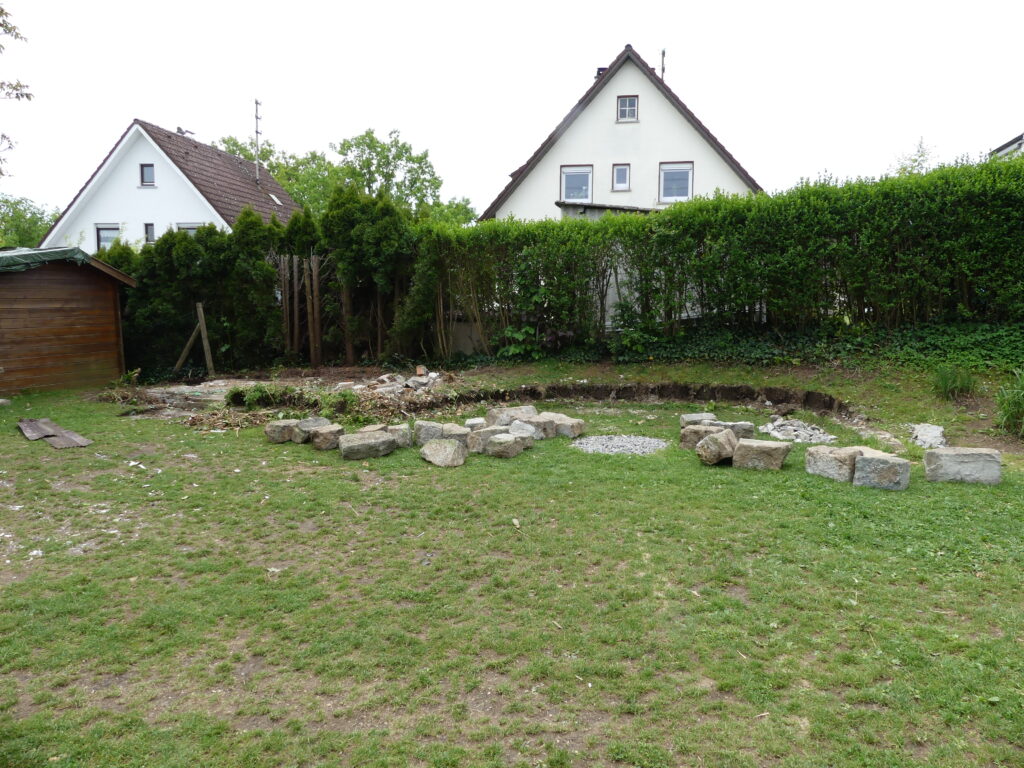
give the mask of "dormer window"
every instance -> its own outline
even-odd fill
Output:
[[[617,122],[632,122],[638,120],[638,96],[634,95],[620,96],[617,99]]]
[[[153,164],[140,164],[140,180],[141,186],[155,186],[155,173]]]

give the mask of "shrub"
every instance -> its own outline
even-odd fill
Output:
[[[933,370],[933,390],[938,396],[948,400],[952,400],[972,394],[976,391],[977,383],[973,373],[966,369],[951,365],[940,365]]]
[[[1017,437],[1024,437],[1024,368],[1014,371],[1012,379],[998,390],[996,398],[997,410],[997,425],[1002,429]]]

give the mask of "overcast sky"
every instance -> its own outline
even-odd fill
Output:
[[[598,66],[607,66],[628,42],[654,67],[666,48],[666,82],[767,191],[781,190],[828,171],[839,178],[882,175],[923,138],[939,162],[980,155],[1024,131],[1024,100],[1020,92],[1024,2],[1001,2],[873,2],[593,2],[381,2],[341,3],[193,0],[159,3],[142,0],[0,0],[28,42],[9,42],[0,59],[0,79],[29,83],[33,102],[0,101],[0,129],[17,140],[0,191],[63,209],[136,116],[172,130],[184,126],[206,143],[226,135],[251,136],[254,97],[263,101],[263,137],[288,152],[303,153],[374,128],[381,137],[394,128],[417,150],[427,149],[444,186],[443,197],[468,197],[480,213],[588,88]]]

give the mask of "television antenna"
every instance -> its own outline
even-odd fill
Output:
[[[254,99],[255,105],[255,152],[256,174],[256,182],[259,183],[260,160],[260,138],[262,133],[260,129],[260,122],[262,118],[260,114],[260,109],[261,103],[258,99]]]

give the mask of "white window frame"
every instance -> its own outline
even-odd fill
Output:
[[[95,225],[96,249],[98,251],[107,246],[101,245],[101,240],[100,233],[112,231],[116,233],[110,244],[111,244],[121,236],[121,227],[119,224],[105,223],[99,223]]]
[[[140,187],[144,187],[148,188],[156,186],[155,179],[155,164],[151,163],[140,163]],[[151,174],[151,181],[145,181],[145,169],[149,167]]]
[[[593,199],[593,165],[568,165],[561,167],[560,199],[562,202],[575,203],[592,203]],[[567,198],[566,193],[566,184],[567,176],[584,174],[588,175],[587,194],[586,198]]]
[[[612,191],[629,191],[630,189],[631,171],[630,164],[613,164],[612,169]],[[624,184],[620,184],[617,179],[617,173],[619,169],[625,169],[625,180]]]
[[[180,222],[175,225],[177,231],[187,232],[194,237],[197,231],[204,224],[200,222]]]
[[[621,95],[617,97],[616,116],[616,122],[637,122],[639,113],[638,109],[639,95]],[[631,99],[633,104],[628,103]]]
[[[693,193],[693,162],[662,162],[659,167],[659,201],[662,203],[668,203],[691,200]],[[679,171],[684,170],[688,171],[688,188],[686,196],[665,196],[665,175],[666,171]]]

